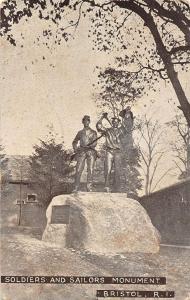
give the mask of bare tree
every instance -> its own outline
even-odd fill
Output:
[[[153,120],[145,115],[141,119],[138,124],[137,128],[139,135],[139,140],[138,140],[140,156],[141,156],[141,167],[144,174],[145,182],[145,194],[147,195],[154,191],[158,185],[168,173],[171,169],[171,168],[167,170],[162,174],[158,178],[157,174],[159,170],[160,164],[165,155],[166,151],[161,142],[163,135],[163,129],[160,124],[158,120]]]
[[[0,181],[1,191],[4,192],[7,190],[8,183],[10,178],[10,171],[8,167],[8,157],[7,159],[5,152],[4,153],[4,148],[0,143]]]
[[[177,168],[180,172],[179,179],[183,179],[190,176],[190,129],[186,122],[186,121],[183,116],[183,115],[176,114],[174,120],[168,123],[175,131],[176,137],[175,141],[171,141],[171,145],[174,156],[174,162]]]

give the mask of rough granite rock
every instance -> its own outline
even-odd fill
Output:
[[[122,193],[99,193],[94,192],[90,193],[81,192],[76,194],[62,195],[58,196],[53,199],[48,208],[46,213],[47,217],[47,224],[42,239],[48,242],[58,244],[70,248],[79,249],[101,254],[113,255],[126,252],[134,252],[155,253],[159,251],[160,236],[157,230],[152,224],[150,219],[146,211],[138,201],[126,197],[126,194]],[[52,206],[58,206],[61,205],[70,205],[69,222],[68,224],[51,224]]]

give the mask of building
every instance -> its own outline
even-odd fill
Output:
[[[140,197],[139,201],[144,207],[147,211],[154,225],[159,231],[162,237],[162,243],[173,244],[179,244],[190,245],[190,178],[187,179],[170,186],[162,189],[151,194],[147,196]]]
[[[9,181],[8,182],[5,190],[2,190],[1,205],[1,228],[12,228],[20,225],[25,227],[42,228],[42,230],[45,225],[46,221],[45,214],[45,210],[39,200],[34,188],[34,183],[29,180],[29,169],[28,156],[22,156],[18,155],[14,156],[8,156],[8,168],[10,171]]]

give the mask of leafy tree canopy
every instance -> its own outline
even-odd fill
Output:
[[[1,34],[7,38],[12,44],[16,45],[16,41],[11,31],[13,24],[18,24],[23,17],[26,20],[36,14],[42,20],[47,21],[50,26],[48,30],[43,30],[43,37],[48,47],[48,41],[52,35],[52,28],[56,26],[56,30],[53,37],[56,44],[60,44],[63,39],[68,40],[69,36],[72,36],[78,25],[82,17],[89,16],[91,23],[90,35],[93,37],[96,48],[101,51],[108,51],[114,48],[126,50],[126,55],[121,58],[121,62],[128,65],[131,63],[137,66],[136,72],[147,71],[145,76],[150,76],[151,80],[155,75],[165,80],[169,80],[174,88],[177,97],[179,101],[180,107],[190,127],[190,105],[182,85],[178,77],[178,72],[185,71],[190,63],[190,8],[187,1],[171,0],[127,0],[123,1],[119,0],[105,1],[95,0],[24,0],[22,3],[14,0],[6,0],[3,5],[2,9],[1,28]],[[134,18],[136,26],[130,26],[130,18]],[[133,49],[132,53],[128,53],[129,45]]]
[[[30,162],[31,172],[30,174],[32,182],[34,182],[37,190],[43,203],[47,206],[52,199],[52,198],[57,195],[68,191],[68,189],[71,184],[73,171],[74,169],[70,161],[70,152],[64,149],[64,144],[56,142],[55,136],[51,135],[50,134],[49,138],[40,141],[39,145],[34,145],[34,153],[30,157]]]

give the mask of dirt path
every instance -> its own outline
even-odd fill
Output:
[[[28,236],[20,234],[8,234],[3,236],[1,248],[1,264],[2,268],[1,273],[4,275],[43,275],[92,276],[163,276],[167,277],[167,286],[156,286],[128,285],[78,285],[24,284],[1,284],[2,294],[2,300],[81,300],[86,299],[90,300],[96,299],[96,289],[126,289],[130,290],[135,289],[164,290],[174,290],[176,294],[175,300],[190,300],[190,249],[174,248],[166,247],[162,248],[159,254],[135,254],[129,253],[112,257],[98,256],[85,252],[82,253],[67,249],[63,249]]]

